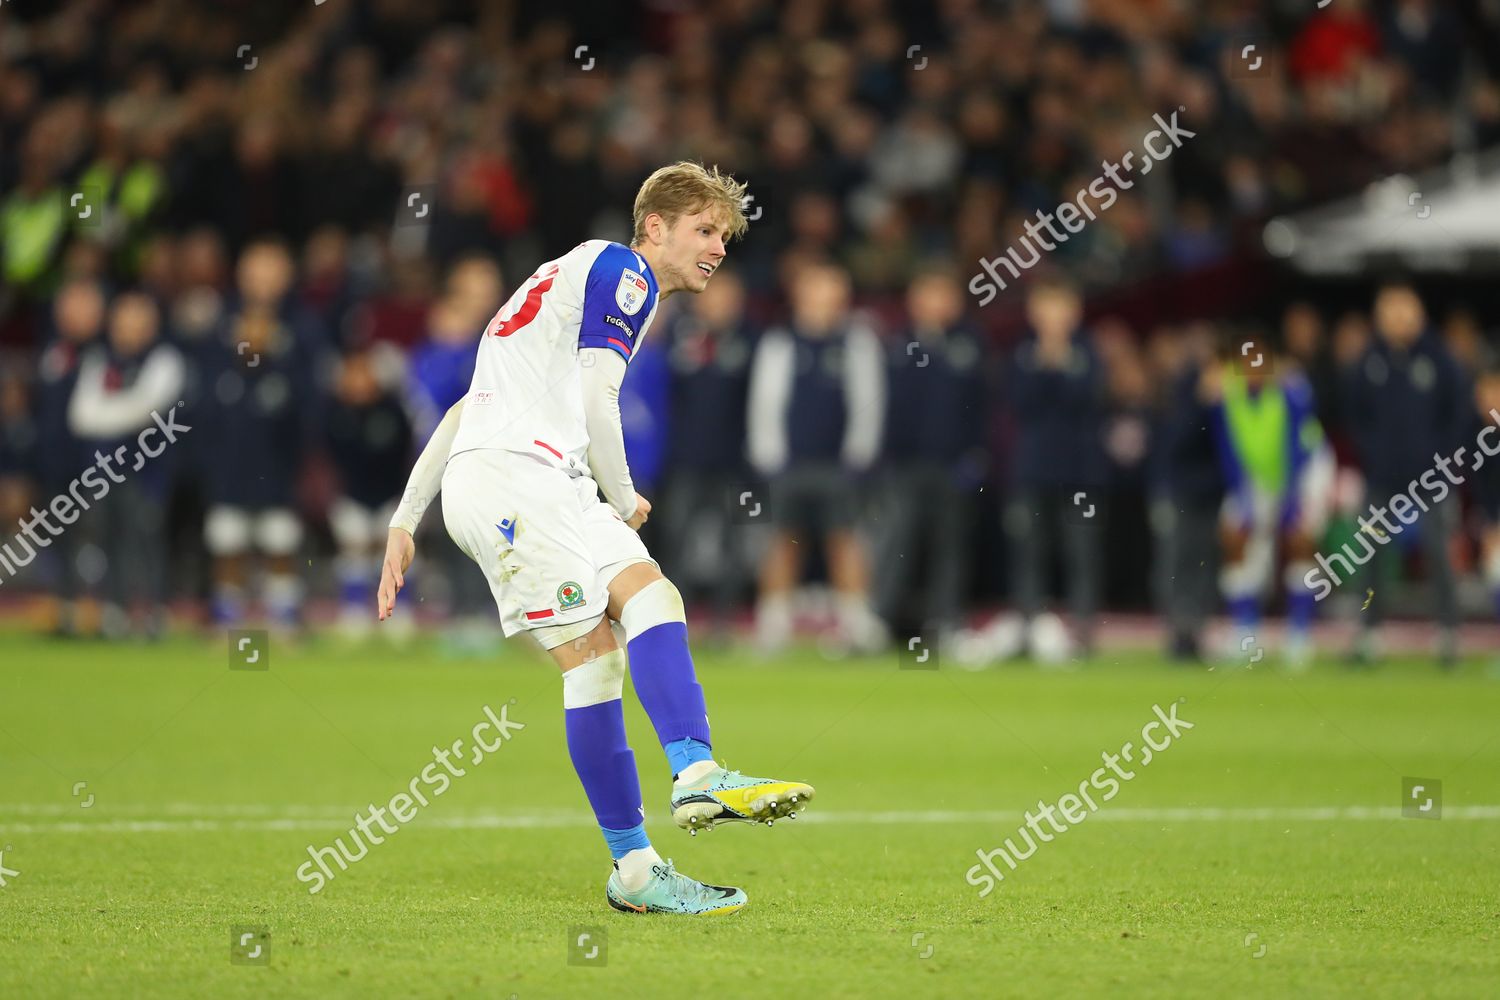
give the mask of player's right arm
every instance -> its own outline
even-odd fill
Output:
[[[396,595],[404,587],[404,574],[415,557],[414,534],[424,513],[441,488],[443,473],[460,424],[464,402],[462,398],[448,410],[417,460],[390,525],[377,600],[377,617],[382,621],[393,615]]]

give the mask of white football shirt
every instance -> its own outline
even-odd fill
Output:
[[[588,442],[578,358],[580,348],[612,349],[629,362],[657,311],[658,283],[643,258],[628,247],[610,241],[590,240],[536,270],[513,294],[490,321],[479,344],[475,372],[449,457],[475,449],[498,449],[531,454],[574,475],[586,475]]]

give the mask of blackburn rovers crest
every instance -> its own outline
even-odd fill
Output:
[[[559,609],[565,611],[585,603],[585,598],[581,587],[578,583],[570,581],[560,585],[557,591],[557,598]]]

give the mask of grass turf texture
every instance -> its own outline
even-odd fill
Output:
[[[751,902],[741,913],[715,918],[625,917],[604,905],[605,853],[565,754],[559,684],[550,666],[517,652],[494,662],[440,660],[421,643],[406,651],[319,643],[273,648],[268,671],[228,671],[224,647],[180,640],[154,648],[57,643],[0,635],[0,850],[12,875],[0,893],[0,996],[327,997],[411,996],[562,997],[611,988],[625,995],[824,996],[1168,995],[1477,996],[1500,982],[1500,820],[1457,818],[1460,808],[1500,803],[1500,684],[1474,662],[1450,676],[1415,660],[1355,674],[1324,663],[1309,675],[1170,668],[1143,654],[1104,655],[1076,673],[901,671],[892,657],[830,664],[804,652],[763,663],[735,654],[699,654],[720,759],[749,773],[810,780],[819,792],[809,819],[688,836],[666,818],[668,774],[648,723],[627,693],[627,713],[656,847],[690,875],[745,887]],[[1016,835],[1020,812],[1073,790],[1152,718],[1152,706],[1183,699],[1178,714],[1195,725],[1090,817],[1039,849],[985,899],[963,879],[976,854]],[[369,802],[386,803],[447,745],[514,698],[508,717],[527,727],[314,897],[293,875],[309,844],[330,845]],[[1398,809],[1403,774],[1442,779],[1444,819],[1309,819],[1296,810],[1334,805]],[[230,964],[231,926],[269,927],[269,966]],[[1145,809],[1275,807],[1266,819],[1153,818]],[[605,929],[604,964],[569,964],[570,941]],[[1011,813],[923,822],[872,813]]]

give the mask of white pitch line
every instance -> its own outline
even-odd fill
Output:
[[[0,834],[233,832],[337,831],[350,828],[355,814],[321,807],[228,806],[191,806],[180,803],[154,807],[158,813],[197,810],[197,817],[124,820],[17,822],[0,821]],[[1402,818],[1399,808],[1367,806],[1326,806],[1318,807],[1244,807],[1104,808],[1088,817],[1099,821],[1124,823],[1273,822],[1311,822],[1389,820]],[[875,812],[813,810],[793,822],[820,825],[914,825],[1017,824],[1025,819],[1020,811],[897,811]],[[442,829],[553,829],[590,826],[593,818],[584,812],[540,814],[474,814],[446,817],[437,814],[412,820],[413,826]],[[1442,819],[1474,821],[1500,821],[1500,805],[1451,806],[1442,810]],[[52,804],[11,804],[0,806],[0,811],[31,815],[55,815]]]

